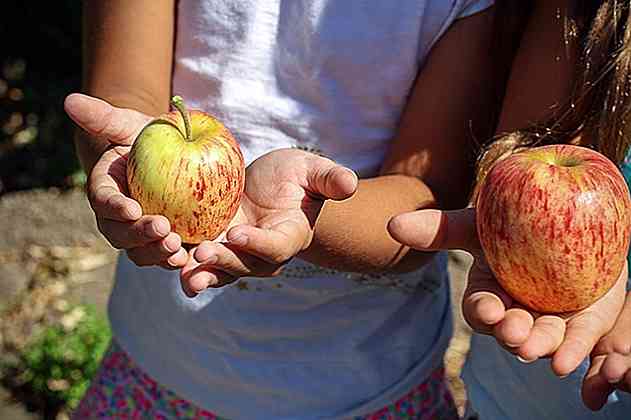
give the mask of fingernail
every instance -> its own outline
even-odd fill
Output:
[[[152,238],[157,237],[155,236],[162,237],[169,233],[164,231],[164,227],[162,224],[154,222],[149,222],[147,223],[146,223],[144,228],[144,232],[146,236]]]
[[[177,252],[180,246],[180,242],[176,236],[168,236],[165,241],[164,245],[165,247],[168,252]]]
[[[532,363],[538,359],[536,359],[528,360],[518,355],[516,357],[518,361],[522,362],[520,363],[528,364]]]
[[[206,260],[214,254],[211,250],[209,246],[205,244],[202,244],[196,248],[192,254],[193,258],[194,258],[198,261],[204,261]]]
[[[611,384],[616,384],[620,382],[620,379],[608,379],[608,383]]]
[[[204,259],[205,260],[199,261],[205,264],[213,264],[217,262],[218,260],[218,255],[214,254],[211,254],[211,255]]]
[[[167,235],[169,232],[169,227],[167,226],[163,223],[155,223],[155,230],[158,235],[163,236]]]
[[[142,215],[142,211],[140,207],[136,203],[126,206],[123,212],[124,217],[130,220],[135,220],[139,219]]]
[[[238,234],[233,238],[229,239],[229,243],[240,246],[243,246],[247,244],[248,239],[247,235],[243,234]]]
[[[183,264],[178,264],[174,261],[181,256],[181,252],[179,250],[177,253],[171,256],[167,259],[167,263],[171,266],[174,267],[178,267],[182,265]]]

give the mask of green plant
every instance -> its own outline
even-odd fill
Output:
[[[109,325],[106,319],[90,306],[76,306],[62,317],[59,324],[47,327],[30,342],[16,359],[7,366],[13,372],[15,384],[23,393],[30,394],[32,408],[45,413],[57,412],[61,409],[71,410],[76,407],[97,371],[101,359],[109,344],[111,337]]]

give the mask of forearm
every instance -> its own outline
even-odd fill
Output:
[[[387,223],[395,214],[436,206],[436,201],[434,195],[425,183],[414,177],[403,175],[390,175],[360,180],[358,190],[352,198],[341,202],[327,201],[316,223],[313,240],[309,248],[300,255],[301,258],[318,265],[344,271],[363,272],[377,272],[386,270],[409,271],[420,266],[431,258],[431,254],[411,250],[392,239],[387,231]]]
[[[175,5],[173,0],[136,0],[132,2],[125,0],[113,0],[105,2],[85,2],[83,6],[83,92],[105,100],[115,106],[134,109],[150,115],[157,115],[167,110],[170,96],[170,79],[172,70]],[[77,133],[75,140],[77,154],[84,168],[88,173],[96,161],[109,144],[105,138],[88,137],[81,133]]]
[[[417,78],[389,151],[382,165],[381,176],[360,181],[358,190],[352,198],[342,202],[327,202],[315,226],[315,235],[310,246],[301,256],[311,262],[339,270],[361,272],[373,272],[386,270],[407,271],[417,268],[429,260],[431,254],[411,250],[392,239],[386,229],[390,219],[395,215],[425,208],[455,209],[466,205],[472,183],[475,148],[472,138],[484,138],[490,133],[496,106],[497,66],[503,75],[505,63],[495,63],[489,53],[493,10],[489,10],[458,21],[436,45]]]

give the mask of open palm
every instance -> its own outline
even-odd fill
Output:
[[[391,221],[389,229],[395,239],[413,248],[422,250],[461,249],[474,255],[474,263],[470,270],[463,300],[463,314],[468,323],[476,332],[494,336],[499,344],[525,362],[531,362],[539,358],[550,357],[554,373],[562,377],[571,374],[590,353],[596,344],[613,326],[624,303],[627,268],[621,273],[617,282],[610,291],[586,309],[572,314],[558,315],[542,315],[528,309],[513,300],[498,283],[487,264],[478,239],[475,223],[475,208],[469,208],[455,211],[423,210],[398,216]]]
[[[125,249],[131,260],[140,266],[159,265],[165,268],[182,268],[181,279],[184,291],[191,297],[209,286],[219,286],[230,282],[241,276],[267,276],[276,273],[283,263],[309,246],[313,237],[313,226],[326,199],[340,200],[350,197],[357,187],[357,177],[353,172],[325,158],[297,149],[280,149],[262,156],[249,165],[246,171],[245,189],[238,212],[219,241],[205,241],[188,253],[184,250],[180,236],[171,230],[168,219],[161,215],[143,215],[139,203],[129,197],[127,192],[126,163],[130,147],[137,135],[152,117],[133,110],[114,107],[104,101],[81,94],[72,94],[66,99],[65,106],[67,113],[89,136],[107,141],[110,147],[102,154],[91,171],[88,183],[88,195],[100,230],[112,245],[120,249]]]
[[[350,197],[357,187],[357,179],[354,173],[328,159],[297,149],[279,149],[262,156],[249,165],[246,171],[245,189],[240,208],[222,240],[213,242],[205,241],[191,252],[191,258],[182,271],[182,285],[188,295],[192,296],[208,287],[222,286],[242,276],[270,276],[276,274],[284,263],[308,247],[312,241],[314,225],[326,199],[340,200]]]

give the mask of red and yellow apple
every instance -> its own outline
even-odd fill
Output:
[[[206,239],[213,240],[225,230],[239,208],[245,180],[244,160],[237,141],[222,123],[207,113],[197,110],[188,111],[180,97],[175,96],[172,101],[174,110],[158,117],[146,125],[133,143],[127,162],[127,177],[130,196],[140,203],[144,214],[159,214],[168,218],[172,230],[180,235],[184,243],[196,244]]]
[[[502,287],[518,302],[540,313],[560,313],[580,310],[588,306],[605,294],[619,278],[625,262],[629,246],[631,226],[631,202],[629,190],[622,175],[614,163],[598,152],[584,147],[569,145],[554,145],[537,147],[516,153],[496,163],[482,181],[476,205],[476,221],[479,238],[489,267]]]

